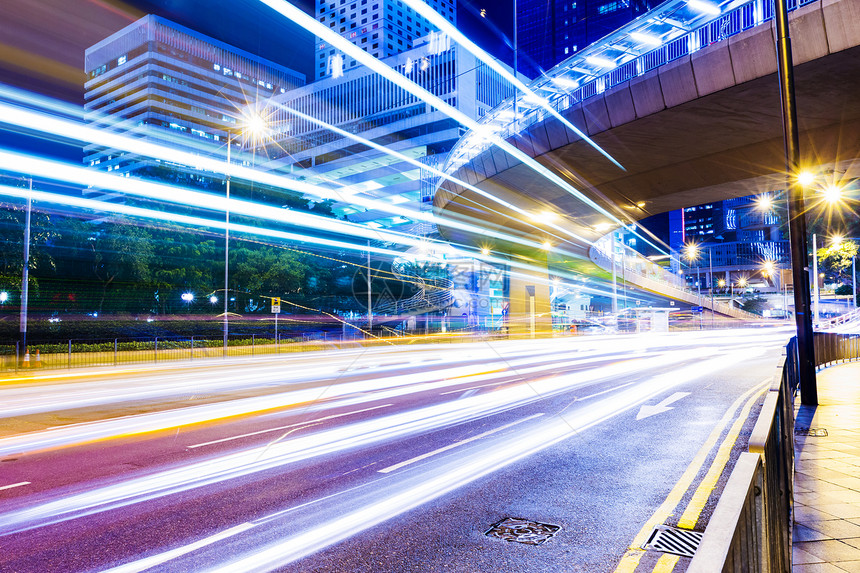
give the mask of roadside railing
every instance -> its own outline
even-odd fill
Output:
[[[767,395],[749,440],[748,451],[741,454],[722,493],[699,546],[687,569],[687,573],[738,572],[791,572],[791,536],[793,520],[794,426],[794,399],[799,383],[799,370],[796,337],[786,347],[786,357]],[[860,335],[814,333],[816,367],[843,361],[860,359]]]
[[[860,320],[860,309],[854,309],[854,310],[833,318],[819,321],[815,325],[815,330],[825,330],[839,327],[857,320]]]

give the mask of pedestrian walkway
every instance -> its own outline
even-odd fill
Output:
[[[793,535],[793,573],[860,573],[860,362],[829,367],[818,373],[819,406],[800,406],[797,414],[795,444],[796,458],[794,504],[795,524]],[[809,429],[809,435],[800,435],[805,429]]]

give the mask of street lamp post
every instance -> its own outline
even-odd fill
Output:
[[[820,314],[819,310],[820,302],[819,282],[818,267],[817,242],[816,234],[812,234],[813,267],[813,316],[813,323],[818,323]]]
[[[28,197],[25,218],[24,243],[21,298],[20,315],[20,351],[26,354],[27,344],[28,306],[30,245],[31,235],[32,193]],[[32,192],[32,176],[29,180],[29,190]]]
[[[231,155],[231,150],[233,143],[233,135],[231,132],[228,136],[226,160],[227,164],[227,168],[225,172],[226,203],[225,204],[225,255],[224,272],[223,339],[223,357],[227,358],[228,352],[228,337],[229,325],[228,312],[229,290],[229,226],[230,220],[229,209],[230,189],[231,177],[230,173]]]
[[[229,210],[231,175],[231,150],[236,138],[246,131],[255,140],[261,138],[263,133],[267,131],[268,127],[265,119],[256,111],[244,117],[244,126],[235,132],[228,129],[225,177],[225,254],[224,285],[223,344],[223,356],[226,357],[228,353],[229,320],[228,315],[229,291],[229,242],[230,214]]]
[[[791,42],[789,34],[787,0],[775,0],[776,47],[784,137],[785,158],[788,193],[789,234],[791,251],[795,306],[795,320],[797,332],[797,354],[802,404],[813,405],[818,403],[817,392],[812,321],[809,313],[810,301],[809,297],[806,212],[803,184],[799,181],[800,165],[799,134],[795,96]]]

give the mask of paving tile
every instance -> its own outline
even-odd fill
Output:
[[[835,539],[860,538],[860,526],[845,520],[836,520],[820,521],[808,524],[808,527],[829,537]]]
[[[841,539],[841,541],[856,548],[860,549],[860,538],[851,538],[847,539]]]
[[[860,518],[860,505],[844,503],[845,504],[835,504],[815,505],[814,508],[842,519]]]
[[[845,570],[829,563],[825,563],[816,563],[792,565],[792,573],[844,573]]]
[[[840,569],[849,573],[856,573],[860,572],[860,560],[856,561],[842,562],[835,562],[834,565],[840,568]]]
[[[796,544],[799,548],[820,558],[828,562],[860,560],[860,549],[857,548],[838,540],[823,540],[821,541],[813,541],[798,543]]]
[[[806,523],[812,521],[822,521],[835,519],[841,517],[823,511],[819,508],[815,508],[803,505],[795,504],[794,513],[795,521],[799,523]]]
[[[795,544],[803,542],[814,541],[819,541],[834,538],[830,535],[813,528],[823,522],[815,522],[808,525],[796,524],[792,532],[792,540]]]
[[[799,564],[820,563],[824,561],[822,559],[803,550],[795,545],[792,548],[792,563],[795,565]]]

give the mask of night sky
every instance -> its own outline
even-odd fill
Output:
[[[1,0],[0,5],[0,75],[5,83],[78,104],[83,104],[84,82],[83,57],[85,49],[146,14],[154,13],[202,33],[273,61],[312,77],[313,55],[313,36],[255,0],[31,0]],[[458,4],[458,26],[477,43],[493,54],[509,62],[513,1],[463,0]],[[313,0],[301,0],[294,3],[309,13],[313,10]],[[486,18],[479,17],[481,8],[487,8]]]
[[[147,14],[152,13],[305,74],[309,78],[313,77],[313,36],[259,2],[251,0],[0,0],[0,82],[36,93],[83,106],[85,76],[84,50]],[[511,61],[510,43],[513,0],[461,0],[458,6],[458,27],[484,49],[506,61]],[[0,130],[0,145],[77,162],[81,159],[81,148]],[[294,4],[313,14],[314,0],[296,0]],[[486,17],[479,16],[481,8],[486,8]]]

